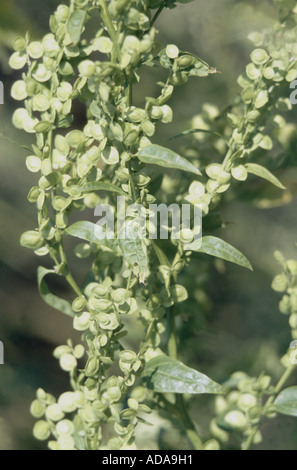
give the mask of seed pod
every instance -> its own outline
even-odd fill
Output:
[[[214,439],[211,439],[204,444],[203,449],[203,450],[208,451],[216,451],[220,450],[220,445],[218,441]]]
[[[54,34],[48,34],[43,38],[42,43],[45,55],[49,57],[56,57],[58,54],[60,50],[60,47],[58,43],[55,38]]]
[[[241,395],[237,402],[238,407],[243,411],[245,411],[254,406],[257,404],[257,399],[254,395],[248,394],[244,394],[242,395]]]
[[[22,52],[26,47],[26,41],[23,37],[19,36],[14,39],[12,44],[13,48],[16,52]]]
[[[80,359],[84,356],[85,352],[85,347],[82,345],[79,345],[75,346],[75,347],[73,352],[76,359]]]
[[[230,428],[238,431],[242,431],[247,427],[248,423],[247,419],[244,414],[240,411],[235,410],[227,413],[224,417],[224,421]]]
[[[163,111],[161,107],[157,106],[153,106],[150,111],[150,116],[152,119],[159,120],[163,118]]]
[[[27,61],[26,56],[25,54],[17,52],[13,53],[9,60],[9,66],[13,69],[17,70],[22,69],[25,65]]]
[[[106,36],[101,36],[100,38],[96,38],[94,41],[94,50],[97,50],[102,53],[106,54],[111,53],[113,48],[113,44],[110,38]]]
[[[72,304],[72,308],[74,312],[81,312],[84,308],[86,304],[86,299],[84,295],[80,296],[75,299],[74,300]]]
[[[86,207],[91,209],[95,209],[100,202],[100,197],[95,193],[91,193],[87,195],[86,195],[83,200]]]
[[[118,150],[114,147],[106,146],[102,153],[102,159],[106,164],[110,165],[114,165],[118,163],[119,161],[119,154]]]
[[[129,297],[129,294],[127,290],[122,288],[121,288],[114,290],[111,294],[112,301],[120,305],[126,302]]]
[[[26,166],[28,169],[30,171],[34,173],[39,172],[41,169],[41,165],[42,163],[40,158],[36,156],[32,155],[34,156],[30,156],[26,157]]]
[[[291,313],[291,300],[289,296],[285,295],[282,299],[279,304],[279,309],[281,313],[286,315],[290,313]]]
[[[75,427],[72,421],[65,419],[66,420],[61,420],[58,424],[57,422],[56,429],[57,433],[59,436],[66,435],[71,435],[74,433],[75,429]]]
[[[245,87],[241,94],[241,97],[243,101],[245,104],[249,104],[253,101],[254,95],[254,88],[251,86]]]
[[[297,276],[297,261],[292,259],[286,262],[285,266],[289,273],[294,276]]]
[[[177,63],[179,68],[187,68],[193,66],[195,62],[195,58],[193,56],[189,55],[184,55],[180,57],[179,56]]]
[[[265,106],[269,101],[269,96],[267,91],[265,90],[261,90],[258,94],[256,99],[255,102],[255,108],[258,109],[259,109]]]
[[[73,89],[70,83],[64,82],[62,82],[58,88],[57,91],[57,96],[60,101],[65,102],[70,98],[73,91]]]
[[[265,50],[258,48],[260,49],[256,49],[252,52],[251,57],[252,62],[257,65],[263,65],[269,60],[269,56]]]
[[[46,68],[44,64],[39,64],[32,75],[32,76],[37,82],[44,83],[48,81],[51,77],[52,75],[51,71]]]
[[[166,55],[171,59],[176,59],[179,55],[179,50],[177,46],[173,45],[168,45],[166,48]]]
[[[65,415],[64,414],[61,408],[58,404],[53,404],[46,408],[46,413],[45,413],[47,418],[52,421],[59,421],[64,418]]]
[[[33,104],[33,110],[35,111],[44,112],[48,110],[50,106],[50,103],[47,97],[46,96],[41,94],[38,94],[33,97],[32,106]]]
[[[122,362],[129,363],[133,363],[137,358],[137,356],[135,352],[131,350],[124,350],[119,353],[119,357]]]
[[[224,184],[230,181],[230,174],[224,171],[221,164],[212,164],[207,166],[205,171],[210,178],[217,181],[221,184]]]
[[[255,110],[251,111],[247,114],[247,119],[248,121],[253,123],[257,121],[261,116],[260,112]]]
[[[41,401],[37,399],[33,401],[30,408],[30,412],[34,418],[40,418],[44,415],[46,408],[45,404]]]
[[[60,361],[60,365],[61,369],[67,372],[70,372],[74,370],[77,366],[77,362],[75,357],[71,354],[65,354],[61,356]]]
[[[247,76],[252,80],[257,80],[259,79],[261,75],[261,71],[252,63],[247,65],[246,70]]]
[[[85,368],[85,373],[86,377],[91,377],[95,376],[98,371],[100,366],[100,362],[98,358],[96,357],[90,357],[88,360],[88,361]]]
[[[44,242],[43,238],[39,232],[35,231],[28,231],[24,233],[23,233],[21,237],[20,242],[21,246],[22,246],[29,249],[35,250],[40,249]]]
[[[60,5],[59,5],[55,13],[55,16],[58,22],[65,22],[68,20],[69,14],[70,11],[68,6],[63,4],[62,4]]]
[[[238,165],[240,166],[234,167],[230,170],[233,177],[233,178],[239,181],[244,181],[247,179],[248,175],[248,173],[246,169],[243,165]]]
[[[124,144],[128,147],[132,146],[136,144],[139,137],[139,133],[136,129],[132,130],[126,134],[124,140]]]
[[[32,187],[27,197],[28,201],[32,203],[36,203],[40,194],[40,190],[39,188],[35,186],[36,187]]]
[[[133,122],[137,123],[142,121],[145,119],[146,113],[144,109],[134,107],[130,107],[127,111],[127,118],[132,122]]]
[[[71,347],[70,347],[67,345],[64,345],[56,347],[53,354],[55,358],[60,359],[62,355],[67,354],[71,352]]]
[[[67,227],[68,223],[68,216],[64,213],[58,213],[55,218],[55,223],[57,228],[60,229],[65,229]]]
[[[59,397],[58,402],[62,410],[66,413],[70,413],[74,412],[77,408],[78,407],[77,402],[78,397],[77,392],[65,392]]]
[[[161,109],[163,113],[163,116],[161,120],[164,123],[171,123],[173,119],[173,113],[172,109],[168,106],[167,105],[163,105],[162,107],[161,105]]]
[[[38,399],[42,401],[46,401],[47,395],[45,391],[41,388],[39,388],[36,393],[37,400]]]
[[[75,148],[81,144],[85,141],[85,137],[83,132],[79,130],[73,130],[68,133],[65,138],[67,143],[70,147]]]
[[[18,101],[21,101],[26,99],[28,95],[26,89],[26,83],[22,80],[17,80],[13,85],[11,89],[11,97]]]
[[[273,80],[273,79],[275,76],[275,72],[273,68],[271,67],[266,67],[263,73],[264,77],[268,80]]]
[[[121,391],[119,387],[112,387],[103,395],[107,395],[106,396],[111,403],[115,403],[120,401],[122,395]]]
[[[73,328],[78,331],[85,331],[89,328],[91,317],[90,313],[88,312],[84,312],[79,315],[76,316],[73,321]]]
[[[49,424],[45,421],[44,420],[40,420],[35,423],[33,430],[33,434],[36,439],[43,441],[48,439],[50,435],[50,429]]]
[[[187,73],[183,72],[176,72],[170,77],[170,81],[171,85],[176,86],[180,86],[188,82],[188,77]]]
[[[287,290],[288,286],[288,281],[285,275],[283,274],[278,274],[274,279],[272,283],[272,289],[276,291],[277,292],[284,292]]]
[[[112,307],[112,303],[110,300],[106,299],[100,299],[93,295],[89,298],[88,302],[91,309],[98,312],[108,312]]]

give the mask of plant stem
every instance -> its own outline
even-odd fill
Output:
[[[61,235],[58,237],[59,251],[62,265],[63,264],[64,264],[66,271],[65,278],[74,291],[79,297],[83,294],[81,290],[74,279],[69,269],[69,268],[65,252]]]
[[[118,44],[118,38],[117,33],[115,29],[110,15],[105,0],[99,0],[99,3],[101,8],[101,12],[102,18],[104,22],[111,39],[113,43],[114,47],[117,57],[118,61],[120,58],[120,52]]]
[[[195,450],[202,450],[202,443],[197,433],[195,426],[190,417],[187,410],[183,395],[181,394],[176,394],[176,409],[179,410],[178,415],[179,418],[182,423],[189,441],[191,442]],[[167,313],[167,321],[169,333],[168,348],[168,352],[170,357],[177,360],[177,336],[175,320],[174,309],[172,306]]]
[[[158,245],[154,240],[151,240],[151,243],[154,249],[156,255],[160,263],[160,265],[168,266],[169,267],[171,266],[169,261],[166,255],[161,249]]]
[[[165,7],[165,2],[163,2],[163,3],[159,8],[152,19],[150,26],[151,29],[161,14],[163,10]]]
[[[183,395],[178,395],[176,405],[180,408],[182,416],[182,422],[186,432],[186,434],[189,440],[192,444],[195,450],[202,450],[203,447],[202,442],[199,436],[198,435],[194,425],[189,415],[185,404]]]
[[[169,336],[168,343],[168,352],[170,357],[174,359],[177,359],[177,336],[175,320],[174,309],[171,307],[167,312],[168,335]]]
[[[279,394],[288,380],[295,369],[297,365],[293,364],[292,363],[285,371],[275,388],[274,393],[267,401],[263,408],[263,416],[273,404],[277,395]],[[253,443],[254,439],[256,435],[259,430],[260,424],[258,424],[253,430],[249,436],[243,448],[246,451],[250,449]]]
[[[164,397],[161,398],[168,411],[170,411],[181,423],[190,442],[195,450],[202,450],[203,446],[202,442],[198,435],[194,425],[191,419],[188,414],[184,400],[182,395],[177,395],[177,403],[175,404],[171,403]]]

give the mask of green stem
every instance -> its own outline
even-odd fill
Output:
[[[174,359],[177,359],[177,335],[176,328],[174,310],[172,306],[169,310],[168,308],[167,316],[168,330],[169,335],[168,344],[168,352],[170,357]]]
[[[202,443],[197,433],[195,426],[190,417],[187,410],[183,395],[181,394],[176,394],[176,403],[175,407],[178,412],[178,417],[182,423],[189,441],[191,442],[195,450],[202,450]],[[168,349],[169,356],[174,359],[177,359],[178,352],[177,349],[177,335],[176,328],[174,310],[172,306],[168,311],[167,318],[169,332]]]
[[[101,8],[101,12],[102,18],[109,34],[113,44],[117,57],[118,61],[120,58],[120,52],[118,44],[118,36],[113,24],[112,20],[107,7],[106,2],[105,0],[99,0],[99,3]]]
[[[129,174],[129,181],[131,189],[132,195],[134,202],[136,202],[138,198],[137,196],[136,189],[133,177],[132,170],[130,162],[128,162]]]
[[[276,397],[281,391],[288,380],[295,369],[297,365],[290,365],[285,371],[275,388],[274,393],[267,401],[263,408],[263,415],[266,415],[265,414],[273,404],[276,398]],[[249,436],[243,448],[244,451],[250,450],[251,447],[254,441],[254,439],[260,427],[259,423],[252,431]]]
[[[150,29],[151,29],[161,14],[165,7],[166,7],[165,2],[163,2],[163,3],[159,8],[155,14],[152,20],[150,25]]]
[[[158,245],[154,240],[151,240],[151,243],[155,252],[156,255],[160,263],[160,265],[162,265],[170,267],[171,265],[166,255],[161,249]]]
[[[65,278],[76,294],[79,296],[83,295],[82,291],[81,290],[77,284],[70,271],[69,268],[65,252],[61,235],[60,235],[57,240],[57,241],[59,245],[59,252],[61,260],[61,263],[64,264],[66,271]]]
[[[182,395],[177,395],[177,404],[170,403],[166,398],[162,397],[162,400],[167,410],[178,419],[181,423],[190,442],[195,450],[203,450],[203,445],[201,440],[198,435],[194,425],[191,419],[188,414],[184,400]]]
[[[130,108],[133,104],[133,87],[132,78],[130,75],[129,79],[128,92],[128,105]]]
[[[198,435],[194,425],[189,415],[185,404],[183,395],[178,395],[177,397],[177,401],[176,405],[180,408],[182,415],[182,422],[189,440],[192,444],[195,450],[202,450],[203,446],[202,442],[199,436]]]

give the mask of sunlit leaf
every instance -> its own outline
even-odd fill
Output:
[[[191,172],[197,175],[201,175],[201,172],[193,165],[190,162],[171,150],[157,145],[151,145],[141,150],[138,155],[140,161],[150,164],[154,164],[162,167],[174,169],[179,169],[183,171]]]
[[[149,361],[144,370],[142,376],[148,387],[159,393],[172,393],[205,394],[223,394],[224,390],[223,387],[205,375],[185,365],[181,362],[165,355],[161,355]]]
[[[126,193],[119,187],[110,183],[108,183],[97,181],[99,182],[94,182],[88,183],[81,188],[80,188],[82,192],[86,192],[103,191],[112,192],[120,194],[126,197]]]
[[[262,166],[257,164],[251,163],[246,163],[245,167],[249,174],[250,173],[264,179],[268,181],[277,187],[281,189],[286,189],[284,185],[279,181],[277,177],[276,177],[268,170]]]
[[[124,257],[129,264],[132,268],[135,275],[139,277],[140,282],[143,283],[147,277],[148,271],[148,260],[147,249],[144,241],[141,237],[138,224],[133,220],[127,222],[120,233],[119,244],[121,250]]]
[[[86,221],[77,222],[65,229],[65,233],[71,236],[88,241],[88,242],[95,243],[99,244],[111,250],[115,250],[117,243],[114,238],[114,234],[107,234],[100,225],[96,224]]]
[[[233,263],[244,267],[250,270],[253,270],[251,265],[247,258],[238,250],[234,247],[226,242],[216,237],[210,236],[202,237],[202,244],[200,240],[197,240],[198,244],[200,241],[201,245],[196,249],[191,247],[191,250],[207,254],[215,257],[220,258]]]
[[[68,301],[57,296],[51,292],[44,279],[46,275],[55,273],[54,270],[47,269],[43,267],[39,267],[37,273],[39,291],[43,299],[47,304],[69,316],[74,317],[75,315],[72,309],[71,305]]]
[[[297,386],[293,386],[286,389],[281,392],[276,399],[274,403],[274,407],[276,411],[282,414],[297,417]]]
[[[82,10],[77,10],[72,13],[72,14],[69,19],[67,25],[67,29],[73,43],[77,44],[80,39],[81,34],[83,29],[84,22],[86,17],[86,12]]]

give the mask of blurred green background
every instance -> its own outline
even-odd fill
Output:
[[[56,396],[68,388],[68,376],[60,371],[57,361],[52,357],[53,349],[73,336],[72,322],[43,303],[39,296],[36,283],[36,269],[41,260],[18,245],[21,232],[35,227],[35,209],[26,200],[27,192],[35,183],[36,176],[29,174],[25,166],[26,151],[4,139],[9,138],[23,145],[31,143],[31,138],[14,130],[11,124],[11,117],[16,104],[10,98],[11,84],[21,75],[8,69],[8,60],[12,38],[29,30],[32,37],[38,38],[47,32],[49,15],[60,2],[53,0],[0,0],[0,76],[5,88],[5,104],[0,106],[0,306],[0,336],[5,348],[5,365],[0,367],[0,450],[45,449],[32,436],[33,421],[28,411],[36,389],[41,386]],[[272,255],[277,248],[290,257],[296,257],[295,243],[297,239],[295,228],[297,220],[296,200],[285,205],[265,210],[244,202],[230,202],[224,206],[224,217],[229,223],[222,237],[246,253],[255,268],[253,274],[228,264],[224,266],[212,262],[208,269],[208,299],[203,310],[199,307],[203,294],[199,287],[203,281],[197,260],[192,263],[188,271],[192,286],[187,285],[198,301],[197,306],[193,303],[190,314],[183,314],[180,327],[182,336],[182,359],[218,381],[223,381],[235,370],[244,370],[250,374],[258,374],[264,369],[277,379],[279,374],[278,357],[284,354],[290,343],[290,332],[286,319],[278,313],[278,297],[270,288],[272,279],[279,269]],[[246,38],[249,33],[273,24],[276,12],[271,0],[196,0],[191,3],[166,12],[158,21],[160,43],[176,43],[181,49],[193,52],[218,69],[221,73],[202,80],[193,80],[185,87],[180,87],[172,102],[175,116],[174,126],[163,127],[158,137],[162,143],[184,127],[186,121],[201,111],[202,104],[207,100],[223,108],[238,90],[236,80],[248,61],[252,46]],[[265,439],[258,449],[297,449],[297,424],[294,418],[283,418],[265,422],[263,428]],[[179,441],[176,432],[166,421],[156,420],[157,426],[143,430],[148,448],[157,431],[161,447],[179,448],[188,444]],[[203,434],[207,437],[207,424],[211,411],[211,400],[199,397],[192,400],[192,410]],[[137,99],[143,99],[143,94],[152,96],[156,92],[154,71],[148,70],[137,92]],[[66,285],[55,282],[52,287],[67,297]],[[297,184],[296,172],[291,171],[286,177],[293,186]],[[76,277],[80,278],[81,264],[72,267]]]

